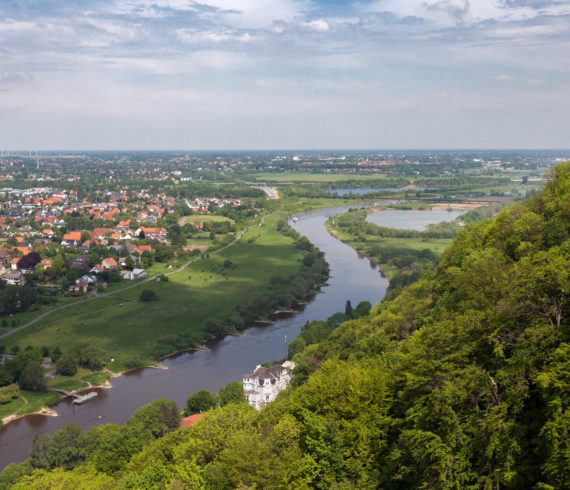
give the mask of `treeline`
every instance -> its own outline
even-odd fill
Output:
[[[488,205],[479,207],[471,210],[465,213],[461,216],[461,220],[466,223],[476,223],[490,218],[494,216],[503,208],[508,204],[504,202],[498,203],[491,203]]]
[[[16,352],[13,358],[4,359],[0,369],[0,387],[4,387],[12,384],[17,383],[20,389],[34,391],[40,391],[45,389],[45,383],[44,372],[42,366],[42,351],[29,347],[20,353]],[[1,402],[6,404],[11,398],[11,397]],[[8,392],[5,389],[4,393]]]
[[[223,407],[231,403],[246,403],[246,398],[243,387],[242,382],[238,381],[232,381],[220,389],[218,393],[213,393],[206,390],[201,390],[196,393],[189,396],[187,400],[184,412],[185,416],[202,413],[219,406]]]
[[[391,268],[395,271],[390,278],[389,290],[393,291],[411,284],[417,280],[428,271],[432,270],[439,263],[439,256],[434,252],[428,249],[416,249],[404,246],[393,246],[378,244],[373,244],[365,248],[363,252],[368,257],[374,262]]]
[[[39,296],[37,288],[33,284],[27,283],[23,286],[15,285],[16,286],[6,285],[5,281],[0,281],[0,316],[4,317],[18,313],[27,311],[30,307],[39,301]]]
[[[19,389],[33,391],[42,391],[46,389],[45,376],[43,365],[43,358],[48,358],[56,364],[56,373],[71,377],[77,373],[78,367],[82,367],[92,370],[101,370],[106,364],[109,357],[105,350],[95,345],[87,343],[80,343],[73,346],[63,353],[58,346],[51,350],[47,347],[35,348],[30,345],[21,351],[18,345],[13,345],[10,352],[3,361],[0,367],[0,387],[5,387],[17,382]],[[0,352],[6,352],[6,345],[0,345]],[[2,403],[6,403],[10,399],[5,399]]]
[[[306,346],[293,360],[308,367],[307,380],[282,392],[276,400],[258,413],[246,404],[234,403],[212,410],[192,428],[173,431],[147,443],[99,444],[101,448],[111,448],[102,461],[112,463],[112,471],[85,460],[68,471],[63,465],[29,475],[31,462],[9,466],[0,477],[0,484],[14,488],[165,488],[474,488],[566,489],[570,480],[570,301],[570,163],[558,166],[541,194],[528,201],[503,210],[495,219],[466,227],[443,255],[436,269],[372,310],[368,316],[344,322],[323,341]]]

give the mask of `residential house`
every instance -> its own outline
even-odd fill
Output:
[[[167,232],[165,228],[152,227],[140,226],[136,231],[137,236],[146,238],[150,239],[165,240],[167,235]]]
[[[9,285],[23,285],[25,284],[25,280],[24,276],[20,271],[16,270],[12,270],[7,274],[3,276],[4,281]]]
[[[112,228],[108,228],[100,227],[99,228],[95,228],[91,233],[91,237],[94,239],[104,240],[106,236],[112,233],[113,232]]]
[[[32,252],[20,258],[16,264],[18,269],[24,274],[32,273],[35,272],[35,266],[41,262],[41,258],[39,254],[35,252]]]
[[[63,240],[60,244],[64,246],[77,247],[81,242],[81,232],[79,231],[73,231],[69,233],[68,233],[63,236]]]
[[[90,272],[98,274],[99,273],[103,272],[105,269],[101,264],[97,264],[91,268],[90,271]]]
[[[145,277],[146,276],[146,272],[142,269],[135,268],[131,271],[126,270],[120,273],[124,280],[134,280]]]
[[[118,263],[117,262],[113,257],[111,257],[103,259],[102,264],[103,268],[106,269],[113,269],[118,267]]]
[[[128,230],[130,227],[130,221],[128,220],[123,220],[125,221],[121,221],[116,225],[115,229],[120,232],[124,232]]]
[[[295,368],[295,363],[287,361],[281,365],[276,365],[266,368],[258,365],[253,373],[244,376],[242,382],[247,401],[250,405],[259,410],[272,401],[274,401],[278,393],[286,388],[290,382],[292,370]]]

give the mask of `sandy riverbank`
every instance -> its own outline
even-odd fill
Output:
[[[446,209],[463,210],[471,210],[480,207],[484,206],[486,204],[476,203],[436,203],[431,205],[431,209],[436,210]]]
[[[30,415],[41,415],[57,417],[58,415],[56,411],[48,407],[42,407],[41,409],[35,412],[19,415],[13,414],[3,418],[2,421],[2,425],[5,425],[16,420],[23,418]]]

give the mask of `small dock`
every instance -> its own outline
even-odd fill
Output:
[[[73,404],[82,404],[98,396],[98,392],[93,391],[83,395],[79,396],[74,394],[75,398],[73,401]]]

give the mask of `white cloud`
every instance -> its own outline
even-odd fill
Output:
[[[512,76],[507,74],[499,74],[495,76],[494,75],[494,79],[500,81],[504,81],[504,82],[513,80],[512,79]]]
[[[304,25],[313,30],[320,32],[325,32],[329,30],[329,25],[325,20],[321,19],[317,19],[306,23]]]
[[[206,31],[194,29],[179,29],[175,32],[180,40],[186,43],[212,43],[231,42],[250,43],[262,39],[258,36],[249,34],[250,33],[240,33],[229,31]]]
[[[36,22],[24,21],[17,21],[13,19],[9,18],[3,21],[0,21],[0,33],[13,33],[34,31],[34,30],[38,29],[38,25]]]

